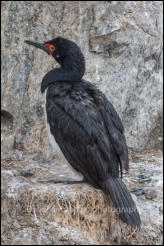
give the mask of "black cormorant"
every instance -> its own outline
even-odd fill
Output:
[[[43,43],[38,43],[27,40],[25,42],[42,49],[48,54],[52,55],[56,61],[60,64],[59,68],[52,69],[44,77],[41,84],[41,92],[46,92],[46,106],[47,122],[49,125],[51,134],[67,160],[73,168],[84,176],[84,180],[96,188],[100,189],[109,194],[112,201],[119,214],[120,218],[126,223],[132,226],[140,226],[141,222],[140,217],[134,202],[130,194],[122,180],[122,167],[127,171],[129,166],[128,155],[128,151],[124,134],[124,127],[116,111],[113,106],[102,92],[91,83],[83,79],[85,71],[85,59],[80,49],[76,43],[67,39],[60,37],[54,39]]]

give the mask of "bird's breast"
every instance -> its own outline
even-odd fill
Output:
[[[47,114],[46,107],[46,103],[47,89],[46,89],[44,93],[44,104],[45,120],[46,128],[48,135],[49,141],[55,154],[60,158],[65,159],[65,158],[59,146],[56,141],[54,136],[52,134],[50,130],[50,126],[47,120]]]

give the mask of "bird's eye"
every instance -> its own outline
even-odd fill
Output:
[[[49,47],[51,51],[54,51],[55,49],[56,48],[52,45],[49,46],[51,47]]]
[[[53,53],[55,50],[55,46],[51,44],[48,43],[44,45],[49,49],[50,52],[50,55],[53,55]]]

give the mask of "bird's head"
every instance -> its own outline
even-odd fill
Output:
[[[70,71],[75,72],[75,71],[79,73],[83,76],[83,75],[85,71],[85,60],[83,55],[79,47],[76,43],[72,41],[61,37],[58,37],[52,40],[42,43],[40,43],[28,40],[25,40],[25,42],[29,44],[39,48],[43,50],[48,54],[53,56],[58,63],[60,64],[63,69]]]

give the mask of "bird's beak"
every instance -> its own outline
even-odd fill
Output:
[[[33,41],[27,40],[23,41],[28,44],[32,45],[39,48],[43,50],[48,54],[50,54],[50,52],[48,48],[49,47],[46,47],[44,43],[38,43]]]

